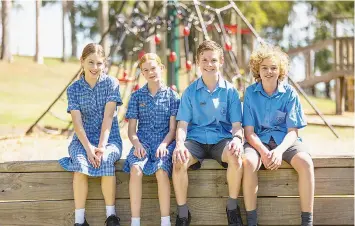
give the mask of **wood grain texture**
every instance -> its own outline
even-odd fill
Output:
[[[39,226],[55,225],[62,226],[73,225],[73,200],[65,200],[63,201],[21,202],[0,203],[0,218],[2,226],[14,225]],[[299,198],[258,198],[258,207],[259,221],[260,225],[300,225]],[[314,225],[353,225],[354,217],[354,197],[350,198],[316,198],[314,212]],[[226,225],[226,218],[225,211],[226,199],[214,198],[192,198],[187,201],[192,214],[192,225]],[[143,225],[159,225],[160,218],[158,200],[156,199],[143,199],[141,220]],[[87,218],[90,225],[95,226],[103,225],[105,218],[105,208],[103,200],[88,200],[86,208],[87,212]],[[121,199],[116,202],[118,213],[124,226],[129,225],[130,216],[129,203],[129,199]],[[175,222],[175,202],[172,198],[171,210],[172,222]],[[244,201],[240,200],[242,207]],[[244,210],[242,212],[244,218]]]
[[[44,161],[28,161],[8,162],[0,163],[0,173],[3,172],[64,172],[64,169],[60,166],[56,160],[48,160]],[[343,168],[354,167],[354,156],[313,156],[314,168]],[[216,169],[223,169],[216,161],[212,160],[205,160],[201,169],[201,170]],[[122,171],[122,167],[124,163],[125,159],[120,159],[116,164],[116,171]],[[290,165],[283,161],[281,168],[292,168]]]
[[[72,173],[66,172],[51,172],[47,173],[0,173],[0,200],[4,200],[8,201],[15,200],[58,200],[73,199],[72,182]],[[315,168],[315,178],[316,184],[315,195],[354,195],[354,171],[350,168],[336,168],[332,169],[322,168]],[[213,197],[215,198],[228,196],[228,190],[225,170],[202,170],[200,171],[189,171],[189,184],[188,197]],[[259,172],[259,196],[298,196],[298,186],[297,173],[292,169],[280,169],[276,171],[266,171],[264,170]],[[117,183],[116,198],[129,198],[129,174],[118,172],[116,177]],[[157,184],[155,176],[145,176],[143,179],[143,198],[158,198],[157,189]],[[99,178],[89,178],[89,199],[103,199]],[[174,191],[171,196],[174,197]]]

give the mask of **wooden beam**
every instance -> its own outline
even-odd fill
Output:
[[[316,85],[317,83],[324,82],[328,82],[334,79],[336,79],[342,77],[347,77],[352,76],[354,75],[354,71],[343,70],[341,71],[331,71],[320,76],[314,76],[310,79],[306,79],[297,83],[303,88],[305,88]]]
[[[339,77],[341,78],[337,78],[336,83],[335,89],[336,99],[336,114],[338,115],[342,115],[345,110],[345,78],[343,77]]]
[[[72,182],[72,173],[66,172],[50,172],[46,173],[0,173],[0,200],[4,201],[23,200],[52,200],[73,199]],[[315,178],[316,184],[315,191],[315,195],[354,195],[354,173],[353,168],[315,168]],[[189,171],[189,180],[188,197],[228,197],[228,190],[225,170],[201,170],[199,171]],[[259,171],[259,190],[258,195],[263,197],[270,196],[298,196],[298,177],[296,171],[292,169],[280,169],[276,171],[263,170]],[[118,172],[116,175],[116,198],[129,198],[129,174]],[[155,176],[143,176],[143,198],[158,198],[157,182]],[[100,184],[100,178],[90,178],[88,199],[103,199]],[[175,197],[172,191],[172,197]],[[170,187],[173,191],[173,186]]]
[[[310,50],[315,51],[325,48],[333,44],[333,39],[327,39],[329,40],[318,41],[317,43],[303,47],[301,47],[293,48],[287,51],[287,54],[290,56],[299,55],[297,54],[304,53],[310,51]]]
[[[64,172],[64,169],[59,165],[57,160],[42,160],[40,161],[17,161],[0,163],[0,173],[5,172]],[[312,156],[315,168],[335,168],[354,167],[354,156]],[[201,170],[215,169],[224,169],[216,161],[208,159],[204,161],[202,165]],[[125,159],[122,159],[116,162],[116,171],[122,171],[122,167],[124,163]],[[293,168],[285,162],[283,162],[280,168]]]
[[[38,226],[55,225],[66,226],[73,225],[73,219],[74,203],[71,199],[61,201],[31,202],[22,202],[0,203],[0,217],[2,225],[15,225]],[[258,198],[258,213],[260,225],[296,225],[300,225],[300,207],[299,198]],[[314,225],[353,225],[354,219],[354,197],[335,197],[333,198],[315,198],[314,213]],[[226,199],[216,198],[192,198],[187,201],[192,214],[192,225],[227,225],[225,210]],[[157,199],[142,199],[142,206],[141,217],[143,225],[160,225],[160,217],[159,204]],[[86,207],[86,217],[90,225],[103,225],[105,218],[105,206],[103,200],[88,200]],[[117,211],[123,225],[129,225],[130,219],[130,206],[129,199],[116,200]],[[175,222],[176,208],[175,200],[172,198],[170,211],[172,219],[171,222]],[[240,207],[244,206],[243,200],[240,198]],[[245,212],[243,208],[242,213],[245,223]]]

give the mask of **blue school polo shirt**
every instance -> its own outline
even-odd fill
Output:
[[[293,87],[286,83],[280,83],[275,91],[270,97],[264,90],[261,82],[257,82],[246,89],[243,106],[243,127],[248,126],[253,126],[255,132],[263,143],[269,143],[270,138],[273,137],[275,141],[278,145],[282,142],[287,133],[288,128],[302,128],[307,125],[303,110],[297,93]]]
[[[214,91],[210,92],[201,77],[192,83],[184,92],[182,96],[176,120],[189,123],[187,131],[187,139],[191,139],[203,144],[215,144],[225,138],[232,138],[232,123],[242,121],[241,104],[237,90],[233,86],[232,84],[225,80],[220,76],[216,87]]]

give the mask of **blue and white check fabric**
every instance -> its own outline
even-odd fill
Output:
[[[131,165],[139,165],[141,168],[144,174],[149,175],[154,174],[158,169],[162,169],[167,172],[170,176],[172,172],[172,153],[175,147],[175,141],[168,145],[168,155],[160,159],[156,157],[156,150],[169,132],[169,124],[171,115],[176,117],[180,101],[178,94],[168,87],[164,86],[159,90],[155,96],[150,95],[147,84],[132,94],[130,99],[126,116],[127,119],[138,119],[138,126],[137,135],[140,141],[147,152],[145,159],[140,159],[133,154],[134,150],[134,146],[130,151],[129,156],[128,154],[123,170],[126,172],[130,172]]]
[[[83,76],[77,81],[70,85],[67,90],[68,104],[67,112],[74,110],[80,111],[84,130],[88,139],[92,145],[97,146],[99,142],[106,103],[111,102],[116,102],[118,106],[122,105],[119,89],[119,85],[116,78],[103,74],[99,78],[95,86],[92,89],[85,80]],[[116,110],[113,118],[111,130],[105,152],[101,164],[100,168],[94,168],[88,161],[86,152],[83,146],[75,133],[68,149],[70,157],[66,157],[59,160],[61,166],[68,171],[80,172],[90,176],[113,176],[115,173],[115,162],[119,160],[121,156],[122,142],[120,135],[117,117],[117,112]]]

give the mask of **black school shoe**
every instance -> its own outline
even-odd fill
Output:
[[[189,210],[188,213],[188,218],[181,218],[178,216],[177,215],[176,222],[175,226],[189,226],[191,221],[191,215]]]
[[[236,207],[238,208],[231,210],[229,210],[226,208],[227,217],[228,221],[228,226],[243,226],[242,217],[241,219],[241,214],[239,206]]]
[[[105,226],[120,226],[120,218],[115,215],[112,215],[108,217],[105,222]]]
[[[89,226],[88,221],[87,223],[86,219],[84,219],[84,223],[83,224],[75,223],[74,226]]]

